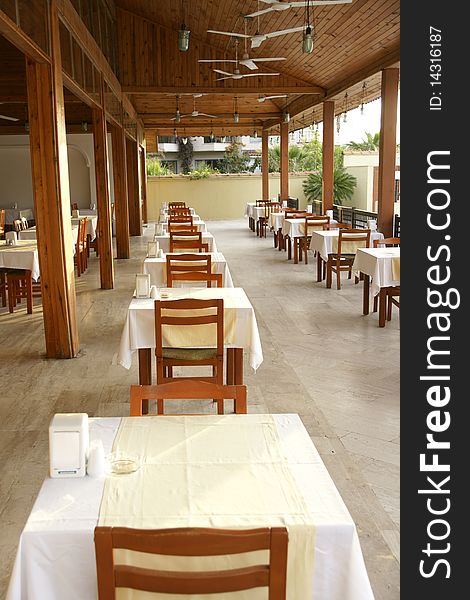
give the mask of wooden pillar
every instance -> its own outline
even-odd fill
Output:
[[[378,228],[386,237],[393,236],[393,229],[395,185],[396,139],[396,127],[398,94],[399,72],[398,67],[382,70],[381,103],[381,124],[379,154],[378,224]]]
[[[289,196],[289,180],[288,176],[289,174],[288,159],[289,137],[289,124],[282,122],[280,126],[280,196],[281,200],[287,200]]]
[[[269,135],[268,130],[263,129],[262,134],[262,200],[269,200],[269,165],[268,160],[269,144],[268,146],[269,139]]]
[[[140,171],[140,189],[141,195],[142,217],[143,223],[148,223],[147,193],[147,184],[146,161],[146,154],[145,147],[139,147]]]
[[[113,170],[114,192],[114,205],[116,220],[116,240],[117,258],[121,258],[126,259],[130,257],[129,222],[127,190],[127,183],[125,141],[125,135],[123,129],[114,124],[111,126],[112,146]]]
[[[107,131],[105,114],[103,108],[94,108],[92,111],[96,188],[98,221],[97,228],[100,268],[101,289],[114,289],[114,282],[111,211],[109,191],[107,153]]]
[[[126,138],[126,161],[127,171],[128,193],[129,230],[131,236],[142,236],[142,231],[141,206],[139,188],[139,173],[138,150],[137,143],[133,140]]]
[[[334,195],[334,106],[334,101],[328,101],[323,103],[323,141],[322,164],[322,187],[323,215],[325,211],[333,209]]]

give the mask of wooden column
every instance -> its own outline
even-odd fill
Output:
[[[131,236],[142,236],[142,229],[141,206],[139,188],[139,168],[137,143],[126,137],[126,161],[127,171],[128,193],[129,230]]]
[[[323,215],[325,211],[333,209],[334,173],[334,102],[328,101],[323,103],[323,141],[322,164],[322,187]]]
[[[288,123],[282,122],[280,126],[280,196],[281,200],[287,200],[289,196],[289,181],[288,177],[289,173],[288,160],[289,134],[289,128]]]
[[[48,63],[37,63],[30,59],[26,59],[26,73],[30,146],[34,203],[41,281],[44,328],[47,358],[72,358],[77,355],[79,348],[76,307],[72,231],[70,217],[71,211],[70,202],[65,118],[57,11],[53,1],[51,11],[51,43],[53,60],[52,65]]]
[[[121,258],[126,259],[130,257],[129,222],[127,190],[126,155],[125,148],[125,135],[123,129],[113,124],[111,127],[112,145],[113,172],[114,190],[114,205],[116,220],[116,240],[117,258]]]
[[[142,217],[143,223],[148,223],[147,193],[147,184],[146,161],[146,156],[145,147],[139,147],[140,173],[140,189],[141,195]]]
[[[268,130],[263,129],[262,134],[262,200],[269,200],[269,171],[268,158],[269,144],[268,146],[269,139],[269,135]]]
[[[393,235],[395,177],[396,147],[396,128],[398,95],[399,69],[391,68],[382,71],[381,101],[381,126],[379,152],[378,228],[386,238]]]
[[[112,244],[112,236],[111,213],[108,179],[107,146],[107,139],[106,135],[107,131],[105,114],[103,108],[96,108],[92,110],[95,166],[95,171],[98,221],[97,230],[100,266],[100,280],[102,289],[114,289],[113,251]]]

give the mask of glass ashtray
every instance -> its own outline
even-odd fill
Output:
[[[123,458],[115,459],[110,461],[110,469],[111,473],[119,475],[124,474],[129,474],[134,472],[138,470],[140,465],[136,460]]]

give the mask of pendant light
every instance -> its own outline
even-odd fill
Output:
[[[179,31],[178,32],[178,49],[183,52],[187,51],[189,48],[190,35],[190,31],[186,28],[184,16],[184,0],[182,0],[181,5],[182,20],[183,22]]]
[[[336,120],[336,129],[338,134],[340,133],[341,121],[341,114],[338,114]]]
[[[362,116],[364,113],[364,103],[365,97],[366,83],[364,80],[362,87],[362,93],[361,97],[360,112]]]
[[[311,54],[314,48],[313,29],[310,23],[310,0],[307,0],[306,7],[306,26],[305,30],[303,34],[302,47],[302,52],[306,54]],[[313,6],[312,11],[313,13]]]
[[[237,97],[234,97],[234,111],[233,115],[234,123],[239,123],[239,117],[237,101]]]
[[[282,116],[283,123],[289,123],[290,119],[290,115],[288,111],[287,99],[287,95],[286,98],[286,100],[285,109]]]
[[[211,142],[214,142],[215,138],[215,135],[213,131],[212,124],[212,120],[211,122],[211,127],[210,138]]]
[[[348,94],[346,91],[344,99],[344,109],[343,122],[346,123],[347,121],[347,116],[348,98]]]
[[[181,115],[179,107],[179,95],[177,95],[176,98],[176,108],[175,119],[175,123],[180,123],[181,119]]]

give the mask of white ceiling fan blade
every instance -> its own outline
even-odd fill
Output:
[[[310,6],[318,6],[331,5],[344,4],[348,4],[352,3],[352,0],[310,0]],[[307,1],[294,1],[289,3],[291,7],[303,7],[307,5]]]
[[[208,33],[212,33],[230,36],[233,37],[250,38],[251,36],[239,33],[232,32],[228,32],[213,30],[208,30],[207,29]]]
[[[260,0],[260,1],[265,3],[268,4],[273,4],[279,1],[280,0]]]
[[[236,63],[236,60],[234,59],[199,59],[198,62],[203,63],[222,63],[227,62],[232,63]]]
[[[0,115],[1,120],[2,119],[16,122],[19,121],[19,120],[20,119],[11,117],[4,115]]]
[[[229,79],[232,79],[232,77],[230,76],[226,77],[218,78],[215,80],[218,81]]]
[[[264,36],[268,39],[291,33],[299,32],[304,30],[303,26],[300,27],[292,28],[284,30],[271,32],[269,33],[265,33]]]
[[[243,59],[239,61],[240,64],[252,70],[257,70],[258,68],[253,59]]]
[[[202,112],[198,113],[198,116],[201,116],[211,118],[217,118],[217,116],[208,114],[206,113],[200,113]]]
[[[275,11],[275,9],[273,8],[268,8],[246,15],[246,17],[252,18]]]
[[[270,62],[288,60],[284,57],[267,57],[265,58],[252,58],[251,60],[255,62]]]
[[[232,73],[227,72],[219,69],[213,69],[214,72],[228,76],[232,76]]]
[[[260,45],[268,38],[264,35],[260,35],[253,36],[251,40],[251,47],[252,49],[260,47]]]
[[[243,77],[260,76],[278,76],[281,74],[279,73],[249,73],[247,74],[243,74]]]

